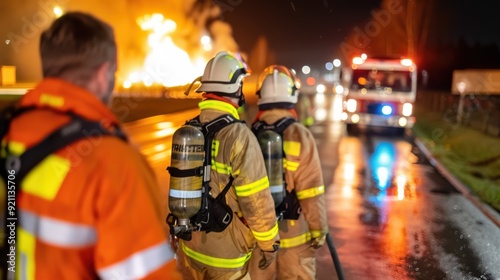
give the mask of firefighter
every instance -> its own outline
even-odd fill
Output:
[[[160,209],[160,191],[154,174],[140,153],[128,143],[121,131],[120,122],[107,106],[111,98],[117,64],[117,48],[112,27],[88,13],[70,12],[57,19],[41,34],[40,51],[44,79],[21,98],[17,106],[25,111],[11,121],[9,130],[4,137],[7,149],[12,156],[28,152],[50,134],[74,119],[100,124],[109,136],[99,132],[98,128],[85,132],[86,136],[46,156],[17,186],[17,204],[19,220],[16,237],[17,250],[15,270],[19,279],[182,279],[176,268],[174,253],[169,244]],[[60,133],[49,142],[56,143],[68,134],[82,128],[75,126]],[[14,179],[17,174],[14,166],[9,172],[9,180]]]
[[[316,264],[315,257],[316,250],[324,244],[328,230],[325,207],[324,186],[319,157],[313,135],[306,127],[298,122],[294,122],[283,130],[283,142],[286,188],[288,192],[294,191],[301,208],[301,212],[297,220],[285,219],[279,221],[280,249],[277,254],[275,262],[264,271],[257,268],[258,259],[251,259],[250,270],[251,277],[257,279],[315,279]],[[298,98],[300,83],[292,71],[283,66],[273,65],[268,67],[259,75],[258,84],[258,103],[259,110],[255,121],[262,121],[270,125],[286,117],[297,118],[294,108]]]
[[[258,260],[260,268],[264,268],[271,264],[279,247],[278,227],[268,179],[259,145],[251,131],[245,123],[237,122],[224,127],[215,135],[212,147],[204,150],[213,152],[210,178],[211,196],[216,197],[227,184],[232,176],[234,180],[232,186],[225,196],[227,203],[234,213],[232,221],[226,229],[220,232],[193,231],[191,241],[180,240],[178,248],[178,266],[185,279],[249,279],[248,268],[248,261],[253,254]],[[244,104],[244,96],[242,90],[243,79],[249,74],[246,66],[238,54],[220,52],[207,63],[201,79],[201,86],[195,91],[203,94],[203,100],[198,104],[201,111],[199,116],[201,123],[207,123],[222,115],[229,114],[238,119],[238,108]],[[256,247],[260,248],[258,255],[252,253]]]

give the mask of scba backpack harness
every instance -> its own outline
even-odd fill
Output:
[[[171,166],[167,167],[170,177],[169,204],[170,212],[167,219],[171,235],[186,240],[191,240],[192,231],[221,232],[231,223],[233,216],[233,211],[226,202],[225,197],[234,180],[230,173],[229,181],[215,199],[210,193],[211,189],[209,185],[212,160],[213,140],[217,132],[229,125],[237,122],[245,123],[228,114],[219,117],[208,123],[204,124],[200,122],[199,116],[189,121],[174,133],[172,144]]]
[[[286,157],[283,146],[283,132],[287,127],[296,122],[296,119],[291,117],[284,117],[272,124],[268,124],[262,121],[255,122],[252,126],[252,131],[258,139],[261,146],[266,163],[278,160],[274,165],[283,167],[283,159]],[[277,199],[272,190],[273,197],[275,200],[275,205],[276,215],[279,220],[283,219],[296,220],[299,218],[301,211],[300,204],[294,189],[290,193],[286,188],[286,178],[284,169],[280,169],[282,174],[274,174],[280,176],[279,181],[282,181],[284,192],[281,199]],[[268,142],[269,136],[268,132],[275,133],[280,136],[279,147],[272,145],[266,145],[263,143]],[[271,182],[274,176],[270,174],[272,171],[272,164],[265,165]],[[273,147],[277,148],[273,151]]]
[[[113,131],[104,128],[100,122],[92,121],[86,119],[72,112],[60,112],[71,117],[69,122],[51,133],[34,146],[29,148],[20,155],[16,155],[12,153],[6,141],[2,142],[9,130],[12,120],[22,114],[34,110],[51,110],[34,107],[24,107],[18,108],[14,106],[9,106],[1,113],[0,120],[0,141],[2,141],[0,148],[0,177],[4,180],[6,198],[5,207],[5,219],[6,225],[14,223],[19,224],[19,219],[18,206],[16,202],[21,185],[20,184],[33,168],[34,168],[48,156],[69,145],[79,140],[90,137],[103,136],[115,136],[127,143],[127,138],[123,132],[119,127],[115,127]],[[3,279],[9,279],[7,274],[9,269],[5,266],[13,267],[8,262],[7,256],[17,242],[15,236],[12,238],[6,233],[2,245],[2,258],[1,258],[3,274]]]

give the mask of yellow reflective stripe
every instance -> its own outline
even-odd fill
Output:
[[[14,141],[10,141],[8,144],[8,147],[11,153],[12,153],[15,155],[21,155],[25,150],[25,146],[23,143]]]
[[[199,107],[201,110],[208,109],[215,109],[223,111],[230,114],[234,117],[239,120],[239,115],[237,109],[232,105],[228,103],[222,101],[214,100],[206,100],[199,103]]]
[[[249,184],[239,186],[235,186],[235,190],[238,197],[243,197],[249,196],[263,190],[269,187],[269,184],[268,177],[266,176],[254,182]]]
[[[211,168],[216,171],[216,172],[221,174],[228,175],[232,174],[232,167],[224,164],[222,163],[217,162],[213,160],[212,161]]]
[[[263,232],[252,231],[253,234],[256,239],[260,241],[267,241],[271,240],[275,238],[279,231],[278,224],[276,223],[271,230]]]
[[[284,168],[290,171],[295,171],[297,170],[299,166],[299,162],[290,161],[285,159],[283,159]]]
[[[314,197],[325,193],[325,189],[324,185],[321,186],[304,190],[300,191],[296,193],[298,199],[301,200]]]
[[[322,236],[323,235],[323,231],[321,230],[311,230],[310,232],[311,238],[317,238]]]
[[[33,169],[28,174],[23,181],[22,186],[22,190],[25,192],[51,201],[55,198],[59,190],[71,167],[71,163],[67,159],[54,155],[49,155]]]
[[[300,156],[301,144],[300,142],[292,141],[284,141],[283,147],[286,155],[295,156]]]
[[[17,232],[17,241],[16,243],[18,252],[16,260],[17,264],[16,275],[16,279],[26,279],[28,280],[35,279],[35,267],[36,269],[35,260],[35,248],[36,240],[35,236],[26,231],[22,227],[18,227]]]
[[[154,271],[158,269],[167,263],[174,259],[174,253],[166,242],[161,242],[157,244],[133,254],[124,260],[101,269],[98,272],[100,279],[141,279],[147,277]]]
[[[310,116],[308,117],[304,120],[304,125],[308,126],[312,126],[314,123],[314,118]]]
[[[23,153],[25,150],[25,146],[23,143],[14,141],[10,141],[9,143],[8,141],[8,149],[11,153],[15,155],[19,155]],[[4,150],[2,148],[1,155],[2,157],[6,157],[6,154]],[[6,145],[6,141],[1,140],[3,141],[1,143],[2,147]]]
[[[236,60],[240,67],[243,68],[244,68],[244,66],[240,60],[230,55],[226,55],[225,58],[229,60]]]
[[[229,60],[236,60],[239,65],[240,68],[244,68],[244,67],[241,61],[237,59],[236,58],[229,55],[226,55],[225,58]],[[231,71],[228,76],[229,80],[231,80],[235,72],[236,71]]]
[[[213,139],[212,144],[212,157],[216,157],[218,155],[219,145],[220,147],[220,142],[219,140]]]
[[[218,154],[219,147],[220,143],[219,141],[214,139],[212,143],[212,149],[211,154],[212,152],[211,164],[211,168],[218,173],[226,175],[228,175],[232,174],[232,167],[223,163],[222,163],[215,161],[215,158]]]
[[[56,96],[45,93],[43,93],[42,95],[41,93],[39,100],[40,104],[48,105],[52,107],[56,107],[59,108],[63,106],[64,104],[64,98],[59,96]]]
[[[189,257],[199,262],[213,267],[224,268],[240,268],[244,266],[246,262],[251,258],[251,252],[247,253],[245,256],[233,259],[227,259],[214,257],[202,254],[193,250],[186,246],[184,242],[180,242],[182,243],[182,249],[185,254]]]
[[[23,180],[22,185],[22,191],[30,194],[50,201],[55,198],[62,184],[68,173],[71,166],[70,161],[66,159],[53,154],[48,156],[30,171]],[[16,155],[21,155],[25,150],[25,146],[22,142],[10,141],[8,144],[9,150]]]
[[[280,239],[280,248],[289,248],[301,245],[306,243],[310,241],[311,239],[311,234],[308,232],[292,238],[284,238]]]

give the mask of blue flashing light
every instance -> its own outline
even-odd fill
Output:
[[[381,110],[382,114],[388,116],[392,114],[392,107],[389,105],[384,105]]]

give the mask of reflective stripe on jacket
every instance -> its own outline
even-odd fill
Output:
[[[98,276],[103,279],[141,278],[152,279],[181,279],[175,267],[174,255],[168,244],[159,203],[159,188],[153,173],[140,153],[126,143],[114,137],[104,137],[89,130],[89,136],[65,147],[47,157],[27,175],[21,183],[18,195],[19,223],[17,230],[18,253],[16,270],[20,279],[94,279]],[[27,112],[13,120],[10,131],[5,139],[13,153],[19,154],[40,141],[48,134],[69,121],[69,117],[63,112],[71,112],[88,119],[102,122],[103,126],[119,125],[119,121],[105,105],[89,92],[58,79],[45,79],[35,88],[21,98],[21,106],[34,106],[38,108]]]
[[[272,250],[274,242],[279,240],[278,229],[274,209],[274,203],[270,192],[268,180],[259,144],[249,128],[243,123],[235,123],[224,128],[216,134],[212,148],[211,194],[215,198],[229,181],[229,174],[234,178],[233,186],[226,195],[226,201],[235,213],[232,222],[224,232],[193,232],[191,241],[181,241],[180,247],[193,263],[193,267],[200,269],[204,267],[212,267],[220,269],[236,270],[241,269],[250,258],[252,250],[256,244],[264,250]],[[221,101],[208,99],[200,102],[199,106],[201,110],[200,119],[204,124],[222,115],[228,113],[238,118],[237,110],[231,104]],[[247,226],[237,217],[236,213],[240,213],[246,222]]]
[[[284,159],[284,167],[286,171],[287,191],[295,190],[301,206],[302,212],[298,220],[283,220],[279,222],[279,232],[281,239],[281,248],[288,248],[297,246],[308,242],[312,239],[320,236],[328,232],[324,195],[325,189],[323,181],[321,165],[315,141],[311,132],[300,123],[293,123],[284,130],[283,136],[286,159]],[[282,109],[263,110],[259,116],[259,120],[271,124],[284,117],[293,117],[294,115],[291,111]]]

